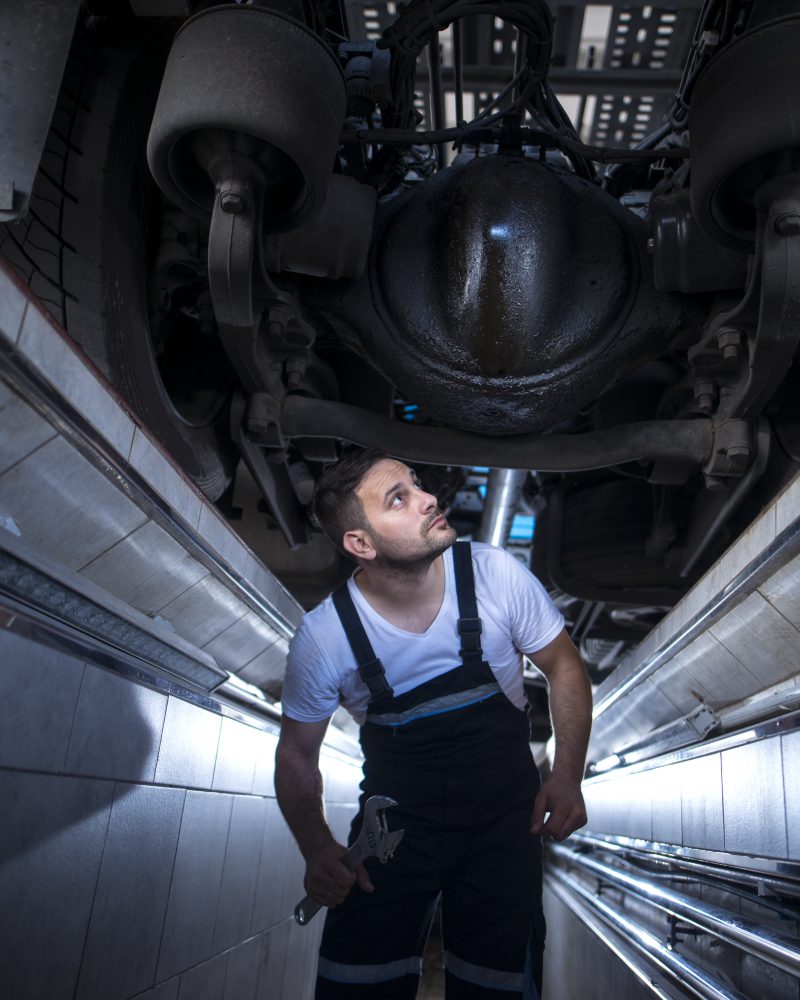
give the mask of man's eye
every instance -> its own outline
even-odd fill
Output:
[[[391,501],[391,506],[397,506],[398,502],[402,502],[403,496],[402,492],[394,495]]]

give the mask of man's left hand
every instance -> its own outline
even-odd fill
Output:
[[[534,802],[531,827],[531,833],[547,835],[558,841],[563,840],[587,822],[587,816],[579,782],[562,779],[552,773],[544,782]]]

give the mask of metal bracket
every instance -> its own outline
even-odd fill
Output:
[[[708,933],[707,931],[682,921],[673,914],[667,914],[668,926],[668,933],[665,941],[672,950],[676,945],[684,941],[686,937],[697,937]]]
[[[714,413],[715,422],[751,419],[759,414],[786,374],[800,339],[800,174],[788,173],[766,182],[755,196],[759,219],[756,252],[745,294],[737,305],[714,318],[701,342],[689,350],[688,357],[694,372],[694,392],[700,412]],[[742,474],[740,455],[732,464],[728,475]]]
[[[748,494],[765,470],[770,451],[772,435],[768,421],[762,416],[753,435],[752,463],[738,479],[726,478],[715,475],[707,475],[707,490],[700,495],[693,511],[691,530],[684,543],[670,555],[668,565],[680,567],[680,576],[688,577],[721,527]]]
[[[262,392],[251,395],[247,404],[246,420],[247,432],[253,442],[259,445],[284,451],[288,443],[281,433],[280,421],[281,409],[280,401],[268,394]]]
[[[287,468],[280,453],[276,454],[277,462],[268,461],[264,452],[248,433],[251,416],[245,395],[237,393],[231,402],[231,433],[246,465],[252,475],[289,547],[295,549],[309,540],[309,531],[307,519],[294,491]],[[273,419],[276,412],[265,394],[261,394],[254,406],[252,418],[256,427],[261,424],[265,434],[274,436],[280,441],[280,428]]]
[[[214,311],[220,325],[250,328],[257,322],[254,307],[254,274],[258,244],[258,231],[261,215],[260,207],[261,193],[255,177],[246,162],[231,156],[229,168],[217,182],[208,242],[208,264],[209,282]]]
[[[751,438],[751,428],[745,420],[727,420],[714,428],[714,441],[711,456],[703,467],[703,471],[706,476],[721,477],[733,477],[742,476],[748,468],[753,452],[753,446]]]

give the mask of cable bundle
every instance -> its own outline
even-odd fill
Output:
[[[569,118],[553,92],[548,80],[553,44],[553,17],[545,0],[499,0],[491,4],[483,0],[411,0],[410,4],[399,4],[399,17],[384,33],[377,46],[392,50],[391,83],[394,104],[384,110],[383,121],[385,128],[406,129],[416,124],[413,102],[417,58],[425,46],[431,43],[438,32],[447,28],[455,21],[466,16],[484,14],[500,18],[516,27],[520,33],[518,40],[524,54],[521,68],[503,91],[470,123],[488,125],[511,113],[530,114],[543,130],[579,145],[580,140]],[[595,173],[589,161],[578,153],[570,153],[570,158],[577,173],[592,179]],[[499,107],[512,92],[511,102]]]
[[[545,80],[549,70],[553,38],[553,18],[545,0],[499,0],[491,4],[481,0],[413,0],[408,4],[398,4],[399,16],[393,24],[385,30],[377,47],[392,49],[392,88],[394,103],[385,119],[387,127],[406,128],[413,124],[413,93],[417,57],[438,32],[447,28],[454,21],[469,15],[484,14],[499,17],[520,29],[526,39],[526,64],[522,74],[533,84]]]

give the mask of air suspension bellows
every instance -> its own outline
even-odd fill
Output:
[[[752,253],[757,226],[756,193],[772,176],[800,171],[800,117],[793,111],[800,93],[800,14],[760,25],[726,46],[711,61],[694,88],[690,113],[691,159],[691,205],[696,219],[715,240],[737,250]]]
[[[208,9],[189,19],[177,33],[168,60],[148,140],[148,161],[155,180],[170,199],[192,215],[206,219],[214,209],[215,198],[228,196],[227,211],[241,211],[241,195],[237,189],[243,175],[256,180],[264,210],[259,224],[265,232],[292,229],[317,212],[324,203],[346,105],[345,79],[334,53],[306,26],[276,11],[233,5]],[[226,188],[228,175],[234,179]]]

